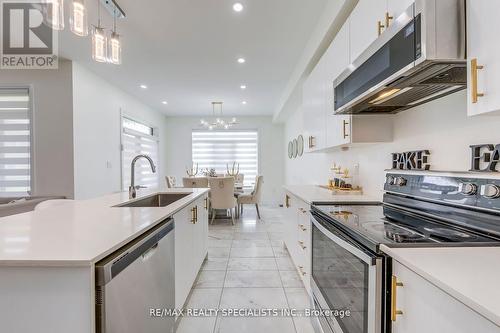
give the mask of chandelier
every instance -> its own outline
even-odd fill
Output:
[[[233,117],[231,120],[227,120],[223,119],[222,114],[222,110],[223,102],[212,102],[212,120],[206,121],[203,119],[200,120],[200,126],[205,128],[209,130],[218,129],[228,129],[237,124],[237,119]]]

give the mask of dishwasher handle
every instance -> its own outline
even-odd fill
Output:
[[[136,260],[141,257],[145,260],[152,256],[160,240],[164,238],[168,234],[173,231],[175,226],[172,218],[168,218],[146,233],[113,253],[107,257],[98,262],[95,266],[96,286],[104,286]]]

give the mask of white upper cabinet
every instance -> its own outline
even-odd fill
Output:
[[[365,51],[372,42],[376,40],[381,33],[402,13],[415,1],[413,0],[360,0],[352,12],[350,18],[350,61],[353,62]]]
[[[382,32],[384,27],[384,17],[387,6],[387,0],[360,0],[352,12],[350,18],[350,52],[351,62],[358,58],[359,55],[365,51],[370,44],[377,39],[379,35],[379,31]]]
[[[346,22],[337,35],[324,55],[326,66],[326,96],[327,110],[326,114],[327,136],[326,143],[327,147],[333,147],[350,143],[350,132],[351,115],[334,115],[334,80],[346,69],[349,64],[349,22]]]
[[[326,132],[325,116],[326,108],[325,79],[324,62],[323,57],[313,70],[303,86],[303,119],[305,135],[305,151],[308,152],[324,149],[326,144]]]
[[[500,10],[500,1],[482,0],[467,0],[467,44],[468,64],[468,115],[477,115],[484,114],[500,110],[500,45],[498,35],[497,21]]]

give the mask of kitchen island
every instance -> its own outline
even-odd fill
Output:
[[[189,267],[190,277],[181,280],[193,281],[206,254],[207,239],[203,242],[202,237],[207,238],[208,219],[206,214],[208,189],[169,189],[161,193],[180,193],[186,195],[163,207],[116,207],[130,201],[126,192],[117,193],[94,199],[70,201],[65,204],[31,212],[11,216],[0,219],[0,309],[0,319],[6,332],[83,332],[87,333],[95,331],[95,264],[102,259],[136,239],[170,217],[174,217],[177,236],[185,238],[195,233],[188,225],[195,225],[192,219],[196,208],[196,220],[200,216],[201,228],[197,230],[198,244],[197,259],[188,262],[198,267]],[[138,195],[137,201],[155,193],[146,191]],[[176,243],[176,257],[178,248],[184,244],[185,240]],[[176,303],[183,304],[176,293]]]

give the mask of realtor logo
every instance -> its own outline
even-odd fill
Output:
[[[20,0],[15,1],[1,1],[1,57],[0,68],[5,69],[55,69],[58,67],[57,47],[57,37],[56,30],[51,27],[49,18],[52,13],[52,3],[33,0],[32,1]]]

